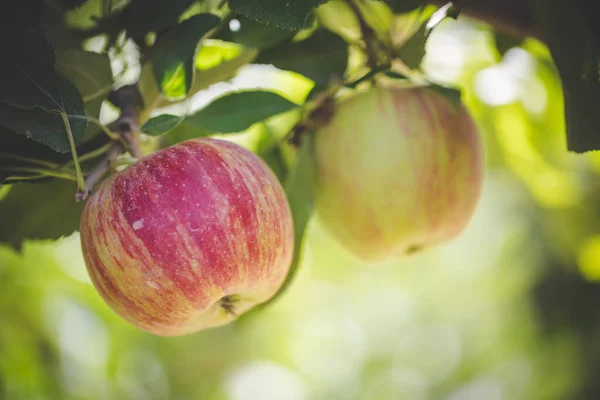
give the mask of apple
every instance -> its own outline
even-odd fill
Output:
[[[457,236],[465,227],[473,214],[479,199],[484,175],[484,152],[478,129],[463,104],[457,99],[450,99],[439,90],[426,86],[394,87],[387,86],[370,88],[340,102],[329,119],[316,130],[315,147],[316,170],[315,183],[316,213],[323,226],[350,252],[365,261],[379,261],[412,253],[423,248],[447,241]]]
[[[294,243],[293,223],[287,198],[277,178],[263,161],[252,152],[225,140],[203,138],[189,140],[156,152],[106,179],[90,197],[83,210],[80,229],[84,259],[93,284],[103,299],[116,313],[143,330],[162,336],[176,336],[195,332],[202,329],[226,324],[254,306],[271,298],[281,286],[290,268]]]

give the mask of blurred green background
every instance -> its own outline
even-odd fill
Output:
[[[600,216],[598,212],[600,159],[597,153],[578,155],[566,151],[561,85],[546,47],[533,40],[519,41],[497,34],[486,25],[464,18],[444,20],[429,39],[423,69],[434,81],[461,87],[464,100],[477,122],[486,143],[487,172],[483,194],[474,217],[460,238],[417,255],[369,266],[351,256],[325,233],[316,219],[310,221],[298,277],[283,297],[262,312],[227,326],[177,338],[159,338],[134,328],[110,310],[92,287],[83,262],[77,233],[56,241],[26,241],[21,252],[0,244],[0,399],[62,399],[351,400],[475,400],[600,399],[600,382],[595,379],[600,362],[600,285]],[[298,76],[261,65],[244,67],[231,82],[217,84],[193,98],[197,107],[224,91],[256,86],[273,88],[291,99],[304,99],[312,86]],[[296,117],[285,114],[229,139],[255,150],[265,130],[283,135]]]

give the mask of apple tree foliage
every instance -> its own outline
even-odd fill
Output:
[[[115,142],[123,141],[122,116],[134,116],[135,126],[149,144],[146,153],[194,137],[240,133],[274,116],[297,109],[298,121],[289,133],[281,137],[264,136],[257,151],[283,182],[294,215],[296,235],[295,266],[299,258],[304,229],[312,211],[312,159],[311,120],[318,117],[320,106],[339,90],[349,90],[377,79],[425,79],[418,68],[425,53],[426,39],[441,17],[457,18],[461,10],[444,3],[415,0],[335,0],[337,12],[324,13],[320,10],[327,0],[29,0],[3,3],[0,22],[0,183],[11,190],[0,190],[0,240],[18,246],[25,239],[54,239],[77,231],[83,202],[75,199],[76,192],[84,190],[89,173],[105,162]],[[565,120],[568,151],[581,152],[600,149],[600,81],[598,64],[600,33],[589,9],[591,2],[530,0],[531,9],[560,76],[565,99]],[[304,76],[313,82],[313,89],[302,103],[293,102],[272,90],[256,89],[230,92],[189,113],[187,106],[161,112],[161,108],[180,105],[215,83],[230,81],[243,66],[250,64],[269,65]],[[391,39],[384,15],[406,15],[411,22],[400,41]],[[100,121],[101,108],[108,107],[121,116],[106,124]],[[123,84],[123,74],[132,68],[128,63],[140,66],[134,83]],[[458,90],[439,87],[447,96],[460,96]],[[352,29],[342,29],[335,18],[343,18]],[[123,96],[124,88],[134,92],[136,96]],[[126,53],[135,55],[135,61],[122,56]]]

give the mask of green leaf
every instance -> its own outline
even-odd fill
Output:
[[[301,260],[303,245],[304,234],[309,220],[313,213],[314,205],[314,197],[313,193],[315,169],[314,152],[314,139],[312,134],[304,134],[301,140],[301,144],[295,165],[289,174],[284,186],[290,207],[294,224],[295,243],[294,244],[294,254],[289,272],[282,286],[276,294],[267,302],[259,306],[260,309],[274,301],[285,292],[295,277]]]
[[[269,166],[281,182],[285,182],[289,171],[289,167],[283,152],[282,147],[286,145],[282,138],[267,125],[269,124],[262,124],[258,133],[257,141],[255,145],[255,151]]]
[[[313,34],[303,41],[289,43],[261,52],[254,63],[261,64],[271,64],[280,69],[296,72],[312,80],[320,87],[328,84],[332,76],[342,79],[348,64],[348,48],[346,42],[336,35],[325,29],[318,29]]]
[[[18,248],[24,239],[56,239],[70,234],[79,228],[80,216],[85,202],[75,202],[75,196],[76,186],[74,182],[56,179],[44,183],[28,184],[17,184],[11,185],[11,190],[8,194],[0,203],[0,241],[9,243]]]
[[[0,185],[0,201],[6,197],[10,191],[11,187],[10,185]]]
[[[284,157],[282,149],[280,145],[275,145],[270,148],[259,154],[262,159],[267,163],[270,168],[275,174],[280,181],[285,181],[288,174],[288,166]]]
[[[191,88],[194,77],[194,68],[196,52],[198,44],[202,37],[215,27],[220,21],[217,16],[210,14],[200,14],[191,17],[170,29],[165,35],[160,38],[153,48],[150,58],[158,86],[165,95],[175,98],[185,96]]]
[[[425,55],[425,48],[428,37],[441,21],[448,17],[455,19],[458,15],[458,11],[449,3],[434,12],[406,42],[397,50],[397,54],[409,68],[414,69],[419,67]],[[427,16],[426,12],[422,11],[421,14]]]
[[[207,132],[218,133],[232,133],[244,131],[252,125],[273,116],[287,111],[299,106],[275,93],[267,91],[255,90],[257,91],[241,91],[229,93],[218,98],[201,110],[186,118],[186,124]]]
[[[600,76],[598,64],[598,59],[600,55],[600,38],[596,37],[586,15],[579,7],[578,2],[561,2],[546,0],[531,0],[533,13],[549,49],[560,76],[564,95],[567,144],[569,150],[579,153],[595,150],[600,150],[600,114],[599,110],[600,98]],[[568,29],[557,29],[557,27],[568,27]]]
[[[65,153],[70,151],[69,141],[63,121],[59,113],[47,111],[43,109],[24,109],[0,103],[0,125],[50,147],[55,151]],[[63,79],[59,82],[60,90],[64,95],[61,106],[63,111],[68,115],[75,143],[78,144],[82,142],[87,124],[84,106],[76,88],[68,81]]]
[[[104,7],[103,4],[104,0],[87,0],[80,6],[65,13],[64,18],[68,27],[84,30],[94,28],[99,24],[103,24],[107,29],[109,25],[106,20],[111,20],[117,15],[105,16],[105,19],[101,20]],[[114,30],[121,30],[124,28],[115,26]]]
[[[196,70],[196,75],[191,89],[189,95],[194,94],[201,90],[208,88],[212,84],[228,80],[234,77],[240,68],[252,62],[257,57],[257,51],[253,49],[244,49],[235,58],[223,62],[209,69]]]
[[[0,75],[6,79],[0,80],[0,103],[5,103],[15,107],[30,108],[39,107],[50,110],[66,112],[66,103],[78,103],[82,101],[78,92],[69,90],[63,93],[63,87],[54,70],[55,55],[40,26],[40,6],[28,5],[16,5],[10,16],[11,23],[0,27]]]
[[[196,56],[195,66],[197,70],[204,71],[209,70],[215,67],[238,57],[244,49],[241,45],[233,43],[225,42],[218,40],[209,39],[204,41]]]
[[[261,23],[268,25],[273,25],[279,28],[294,31],[308,27],[312,21],[312,9],[325,2],[327,0],[229,0],[229,4],[231,9]]]
[[[235,58],[225,61],[226,57],[223,57],[223,62],[208,69],[199,70],[198,66],[205,66],[204,60],[197,60],[196,65],[196,71],[192,86],[188,93],[187,98],[215,83],[226,81],[234,77],[239,69],[243,66],[253,61],[256,57],[258,53],[256,49],[243,49]],[[142,95],[144,103],[151,109],[162,107],[185,100],[185,98],[175,99],[169,99],[163,96],[158,90],[152,67],[150,63],[146,63],[142,69],[138,86]],[[203,55],[204,45],[198,53],[198,57]],[[216,47],[211,44],[210,47]],[[224,50],[225,53],[230,50]]]
[[[146,121],[140,130],[144,133],[153,136],[158,136],[168,132],[172,130],[184,120],[184,117],[177,116],[175,115],[163,114]]]
[[[424,23],[419,30],[405,42],[397,52],[397,54],[409,68],[414,69],[419,67],[425,55],[425,46],[427,39],[426,27]]]
[[[100,54],[86,51],[70,49],[56,52],[56,59],[55,68],[58,73],[67,79],[76,86],[84,101],[86,114],[95,118],[99,118],[101,107],[104,100],[106,100],[113,86],[113,78],[109,57],[105,54]],[[97,127],[91,124],[88,126],[87,137],[97,131]]]
[[[86,51],[70,49],[57,52],[55,67],[56,71],[76,86],[86,106],[93,105],[93,112],[89,114],[96,116],[99,115],[100,104],[105,100],[112,89],[113,83],[113,79],[110,61],[107,55]]]
[[[235,20],[239,25],[239,29],[233,30],[228,27],[224,27],[215,38],[230,42],[238,43],[245,46],[260,49],[264,49],[272,47],[282,42],[290,40],[295,34],[294,32],[276,27],[272,25],[266,25],[241,15],[237,15],[229,20]]]

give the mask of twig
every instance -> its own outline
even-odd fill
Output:
[[[111,163],[111,169],[115,169],[116,167],[123,166],[129,166],[137,162],[139,158],[129,157],[120,157],[116,159]]]
[[[76,177],[77,187],[78,191],[83,190],[85,184],[84,179],[78,159],[76,147],[74,139],[69,120],[67,114],[61,112],[60,114],[64,124],[66,130],[72,156],[76,173]]]
[[[111,143],[105,145],[87,153],[86,153],[79,157],[79,163],[93,159],[105,153],[110,149]],[[65,166],[70,166],[73,162],[72,160],[65,164]]]
[[[26,162],[32,164],[36,164],[43,167],[47,167],[53,169],[59,169],[60,167],[59,165],[48,161],[35,159],[23,156],[16,155],[2,152],[0,152],[0,157],[4,158],[8,158],[13,160],[18,161]]]
[[[86,117],[88,121],[93,123],[99,127],[109,138],[113,140],[117,140],[119,139],[119,135],[113,132],[104,125],[97,119],[89,116]]]
[[[217,4],[216,8],[217,10],[221,10],[227,3],[227,0],[222,0]]]
[[[377,67],[379,63],[377,54],[372,45],[373,39],[377,39],[373,29],[369,25],[364,18],[361,11],[359,7],[355,2],[355,0],[346,0],[346,2],[352,10],[356,17],[361,31],[361,35],[365,44],[365,50],[367,57],[369,65],[373,68]]]
[[[456,0],[452,2],[454,6],[461,8],[463,15],[484,21],[492,25],[499,30],[516,37],[532,36],[539,40],[543,41],[541,31],[534,18],[529,2],[520,0],[490,0],[486,1],[474,0]],[[427,2],[438,6],[442,6],[447,3],[447,0],[428,0]]]
[[[82,190],[78,190],[76,194],[76,200],[80,201],[84,200],[88,197],[96,183],[108,172],[113,162],[124,150],[124,148],[120,142],[116,141],[111,143],[110,147],[101,161],[86,175],[84,188]]]
[[[20,167],[0,166],[0,170],[4,171],[27,172],[47,176],[65,179],[77,182],[77,177],[71,173],[66,171],[47,169],[42,168],[24,167]]]

